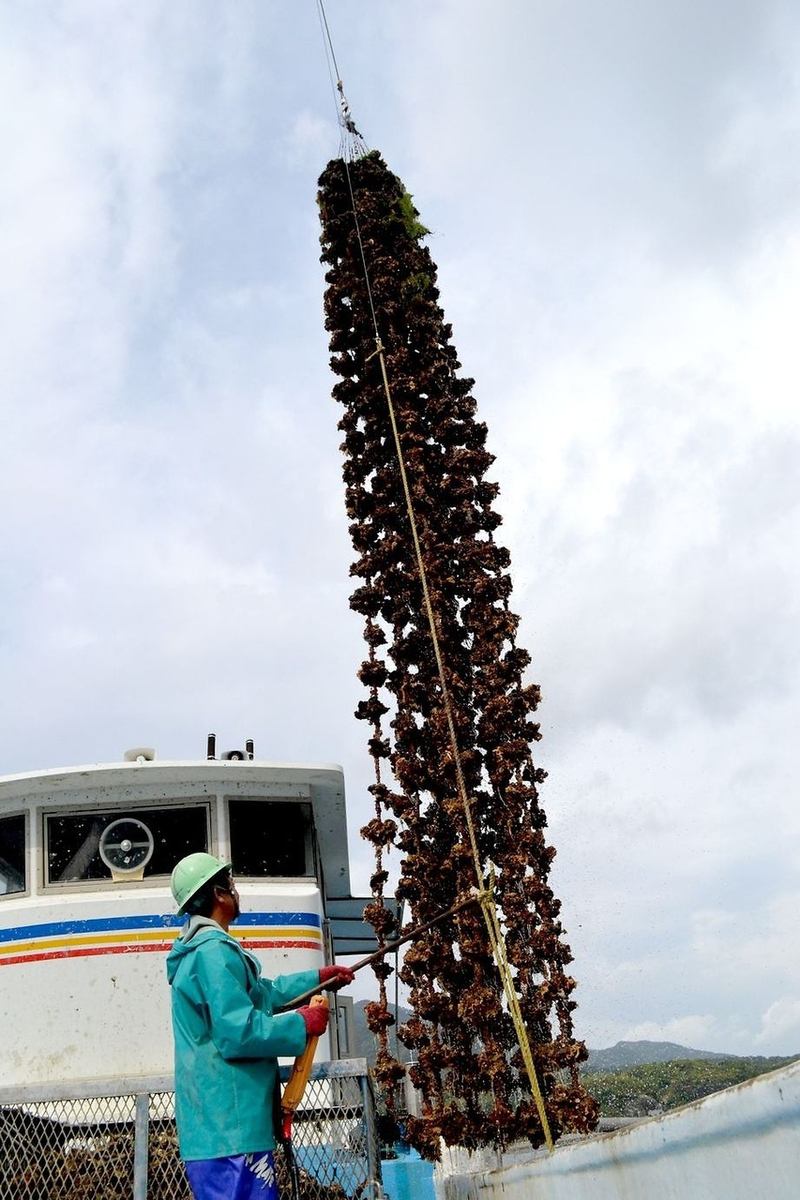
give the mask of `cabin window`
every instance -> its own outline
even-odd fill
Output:
[[[242,877],[295,877],[313,874],[311,843],[311,805],[302,802],[251,800],[229,800],[231,854],[234,875]]]
[[[26,888],[26,819],[24,813],[0,819],[0,895],[8,895],[24,892]]]
[[[111,861],[123,867],[122,878],[129,871],[133,879],[136,865],[144,860],[144,877],[169,875],[178,861],[188,853],[208,850],[208,805],[185,806],[176,807],[120,809],[79,813],[53,813],[46,817],[46,855],[48,884],[58,884],[112,879]]]

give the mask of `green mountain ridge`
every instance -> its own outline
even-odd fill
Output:
[[[654,1115],[692,1102],[770,1071],[786,1066],[797,1058],[736,1057],[712,1058],[678,1059],[639,1064],[623,1070],[609,1071],[590,1071],[584,1074],[584,1084],[599,1103],[602,1117],[644,1117]]]
[[[588,1062],[583,1067],[584,1074],[595,1071],[611,1071],[651,1063],[686,1060],[726,1061],[742,1057],[728,1053],[693,1049],[674,1042],[638,1041],[621,1041],[610,1047],[599,1049],[590,1049]]]
[[[743,1056],[686,1047],[676,1043],[641,1040],[617,1043],[613,1046],[589,1051],[589,1058],[582,1071],[585,1086],[597,1098],[604,1117],[646,1117],[685,1104],[795,1061],[800,1055],[781,1057]],[[367,1000],[354,1003],[355,1036],[353,1054],[374,1063],[376,1050],[375,1038],[367,1027],[364,1011]],[[403,1062],[409,1061],[410,1052],[395,1039],[395,1029],[389,1029],[389,1046]],[[399,1023],[403,1024],[412,1015],[410,1010],[401,1006],[398,1010]]]
[[[799,1056],[770,1057],[751,1055],[744,1056],[723,1052],[697,1049],[670,1042],[640,1040],[636,1041],[619,1041],[614,1046],[589,1050],[589,1058],[582,1068],[584,1074],[619,1071],[643,1065],[687,1060],[714,1062],[746,1061],[753,1064],[788,1062]],[[375,1039],[367,1027],[364,1010],[368,1001],[357,1001],[354,1006],[355,1043],[353,1052],[355,1056],[367,1058],[372,1065],[375,1058]],[[399,1024],[403,1024],[413,1014],[409,1008],[398,1006]],[[409,1051],[399,1043],[400,1061],[408,1061]],[[389,1031],[390,1045],[393,1051],[395,1047],[395,1031],[393,1026]]]

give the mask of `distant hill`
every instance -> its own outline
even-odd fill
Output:
[[[694,1049],[670,1042],[640,1041],[621,1041],[609,1048],[589,1050],[589,1059],[582,1069],[584,1073],[596,1071],[614,1071],[645,1064],[686,1060],[728,1061],[736,1058],[736,1055]]]
[[[612,1047],[590,1050],[588,1062],[582,1067],[582,1072],[586,1074],[597,1071],[615,1071],[646,1064],[684,1060],[727,1061],[737,1059],[735,1055],[694,1049],[670,1042],[639,1041],[631,1042],[620,1041]],[[375,1038],[368,1028],[364,1012],[367,1001],[359,1001],[354,1004],[355,1045],[354,1054],[368,1059],[371,1064],[375,1062]],[[408,1020],[412,1014],[408,1008],[400,1006],[398,1012],[400,1025]],[[399,1048],[401,1061],[408,1061],[409,1053],[401,1044]],[[390,1045],[394,1051],[394,1027],[389,1029]],[[752,1058],[747,1061],[758,1061]]]
[[[600,1103],[601,1115],[609,1117],[646,1117],[692,1101],[794,1061],[798,1056],[783,1057],[743,1056],[694,1049],[670,1042],[636,1041],[618,1043],[611,1047],[589,1051],[589,1061],[582,1069],[586,1087]],[[366,1057],[371,1066],[375,1063],[376,1045],[374,1036],[368,1029],[364,1013],[367,1001],[354,1003],[355,1057]],[[395,1029],[389,1029],[390,1048],[404,1062],[409,1061],[409,1051],[401,1044],[395,1050]],[[410,1018],[412,1011],[401,1006],[398,1011],[400,1025]]]
[[[367,1026],[364,1010],[368,1001],[357,1001],[353,1007],[355,1042],[353,1057],[365,1057],[370,1065],[374,1065],[376,1054],[376,1039]],[[413,1015],[410,1009],[399,1006],[398,1010],[399,1024],[403,1024]],[[410,1057],[410,1051],[399,1042],[398,1047],[398,1058],[405,1063]],[[395,1026],[389,1028],[389,1043],[391,1051],[395,1054]],[[394,1013],[394,1007],[390,1004],[390,1011]]]
[[[608,1117],[644,1117],[657,1114],[701,1098],[792,1062],[795,1058],[736,1057],[732,1056],[683,1059],[646,1063],[615,1071],[592,1071],[584,1076],[585,1087],[599,1100],[601,1115]]]

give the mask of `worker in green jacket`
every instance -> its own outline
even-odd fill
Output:
[[[259,962],[228,933],[229,925],[240,915],[239,899],[229,865],[208,854],[196,853],[181,860],[172,872],[171,887],[179,911],[189,919],[167,958],[167,976],[171,987],[175,1061],[176,1120],[180,1150],[195,1200],[278,1200],[273,1157],[275,1143],[273,1107],[279,1056],[298,1056],[309,1038],[324,1034],[329,1016],[325,1007],[304,1007],[276,1016],[273,1011],[321,982],[334,990],[353,980],[353,972],[340,965],[269,979],[262,978]]]

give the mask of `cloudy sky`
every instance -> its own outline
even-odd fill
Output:
[[[352,109],[367,140],[404,179],[431,230],[445,308],[489,429],[524,638],[544,691],[542,761],[551,774],[543,791],[580,991],[579,1031],[594,1047],[641,1036],[742,1053],[800,1052],[800,810],[795,799],[799,687],[797,518],[800,505],[797,312],[800,302],[800,11],[791,0],[491,0],[328,1],[328,13]],[[359,697],[360,622],[348,608],[350,554],[324,326],[314,184],[339,142],[314,0],[5,0],[0,7],[0,306],[0,586],[0,772],[118,759],[127,745],[154,744],[163,758],[201,756],[209,729],[231,746],[252,735],[263,757],[342,762],[348,779],[354,884],[365,890],[369,863],[355,832],[365,816],[369,761],[352,711]]]

